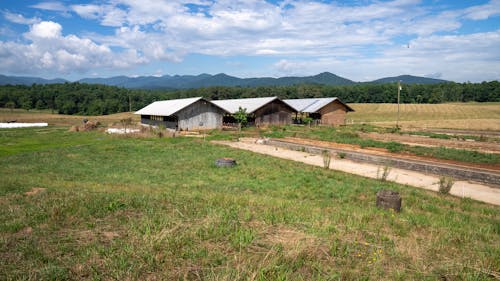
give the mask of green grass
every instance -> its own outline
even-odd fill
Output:
[[[309,128],[290,125],[283,127],[271,127],[269,131],[262,133],[268,137],[278,138],[289,137],[295,137],[335,142],[340,143],[358,145],[363,148],[367,147],[384,148],[391,152],[408,152],[416,155],[432,157],[442,159],[475,163],[500,164],[500,155],[496,154],[460,149],[441,147],[434,147],[412,146],[396,142],[386,142],[363,138],[359,136],[358,132],[386,132],[391,129],[377,127],[370,125],[353,125],[342,127],[313,127]]]
[[[138,139],[108,136],[98,133],[68,133],[65,129],[44,128],[9,131],[1,140],[14,142],[0,157],[0,279],[62,280],[67,279],[138,279],[174,280],[183,279],[221,280],[338,280],[368,279],[383,280],[426,280],[447,279],[487,280],[492,277],[487,272],[500,272],[500,227],[499,208],[466,199],[459,199],[392,183],[369,179],[211,144],[200,139],[180,138],[146,138]],[[376,209],[375,194],[379,189],[394,189],[403,196],[403,211],[399,213]],[[233,168],[216,168],[213,161],[221,157],[237,158],[238,165]],[[35,188],[46,188],[38,193],[30,195],[24,193]]]

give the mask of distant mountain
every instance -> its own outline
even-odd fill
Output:
[[[383,78],[369,82],[367,83],[374,83],[378,84],[393,83],[399,81],[406,84],[433,84],[444,83],[449,82],[449,81],[438,79],[422,77],[407,75],[399,75],[401,76]]]
[[[331,73],[325,72],[314,76],[298,77],[290,77],[272,78],[268,77],[258,78],[241,78],[235,77],[222,73],[214,75],[202,74],[196,76],[190,75],[178,76],[180,75],[171,76],[167,75],[159,77],[147,76],[149,77],[132,77],[120,76],[108,78],[87,78],[78,81],[82,83],[90,83],[103,84],[123,87],[128,88],[157,89],[180,89],[195,88],[215,86],[226,86],[231,87],[238,86],[245,87],[268,86],[284,86],[300,84],[315,84],[338,85],[351,85],[356,83]]]
[[[62,79],[59,78],[55,79],[46,79],[35,77],[10,76],[0,75],[0,85],[8,85],[6,84],[15,85],[22,85],[43,84],[49,84],[64,83],[69,81]]]
[[[81,83],[96,84],[102,84],[127,88],[140,89],[184,89],[217,86],[224,86],[233,87],[238,86],[245,87],[268,86],[287,86],[301,84],[343,85],[353,85],[359,83],[328,72],[324,72],[317,75],[301,77],[296,76],[276,78],[269,77],[255,78],[239,78],[222,73],[214,75],[207,74],[193,75],[167,75],[159,77],[155,76],[145,76],[135,77],[119,76],[107,78],[85,78],[77,81]],[[40,84],[61,83],[68,82],[63,79],[58,79],[48,80],[40,78],[30,77],[17,77],[0,75],[0,85],[11,84],[17,84],[30,85],[34,83]],[[411,84],[431,84],[447,82],[443,80],[406,75],[384,78],[365,83],[391,83],[400,80],[404,83]]]

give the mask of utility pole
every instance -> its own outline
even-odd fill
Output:
[[[399,129],[400,110],[400,96],[401,86],[400,84],[401,80],[398,80],[398,84],[397,101],[398,104],[397,109],[397,121],[396,128]]]

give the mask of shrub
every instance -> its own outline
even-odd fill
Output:
[[[326,170],[327,169],[330,167],[331,157],[330,151],[326,150],[324,150],[322,152],[323,162],[323,166]]]
[[[439,193],[444,194],[448,194],[454,184],[454,180],[452,177],[442,176],[439,179],[439,183],[438,181],[439,186],[438,191],[439,189]]]
[[[381,180],[382,181],[386,181],[389,174],[391,170],[391,167],[387,164],[382,167],[378,167],[377,172],[377,179]]]

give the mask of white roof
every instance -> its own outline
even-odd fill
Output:
[[[346,105],[335,97],[330,97],[332,98],[316,98],[294,99],[288,99],[282,100],[286,103],[299,112],[309,113],[313,113],[317,112],[322,108],[332,102],[336,100],[345,105],[348,109],[352,111],[350,107]]]
[[[157,101],[152,103],[136,112],[134,114],[145,115],[169,116],[181,110],[186,107],[202,99],[200,96],[195,98],[177,99],[171,100]]]
[[[246,113],[252,113],[258,109],[271,102],[277,99],[277,97],[266,97],[262,98],[251,98],[239,99],[217,100],[212,100],[211,102],[232,114],[238,112],[239,108],[246,109]]]

